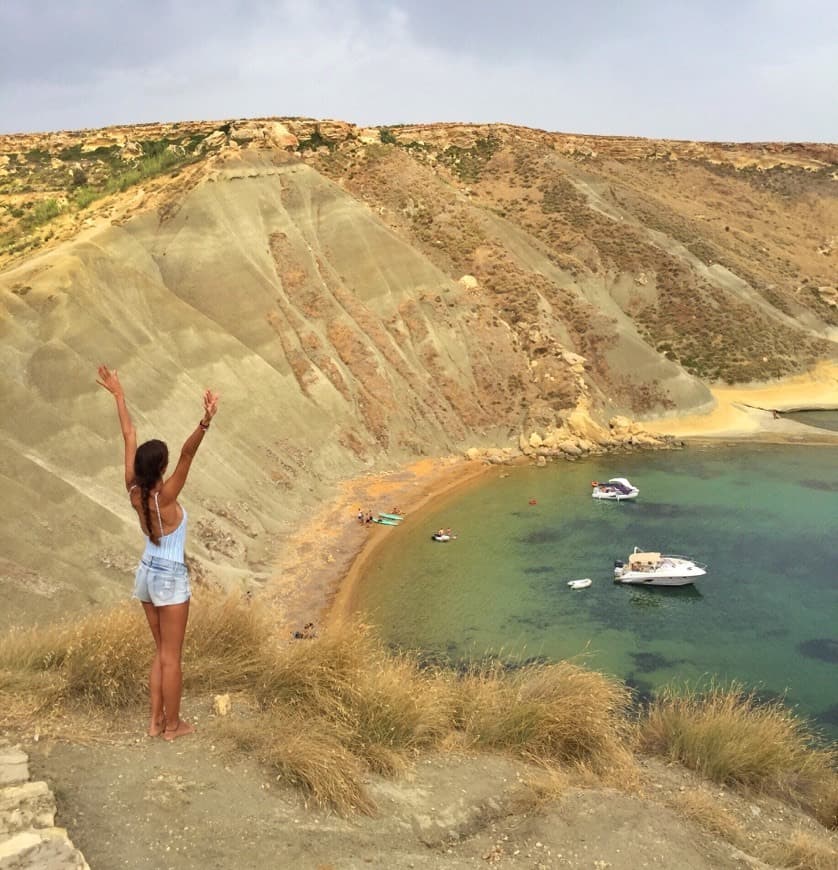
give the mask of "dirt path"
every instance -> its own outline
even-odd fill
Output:
[[[678,816],[666,803],[697,784],[689,772],[656,764],[645,772],[648,781],[640,794],[569,788],[555,800],[540,801],[529,781],[538,773],[525,765],[499,756],[439,755],[420,760],[408,777],[394,781],[371,776],[366,786],[378,805],[377,815],[346,818],[305,805],[301,795],[252,762],[227,754],[208,709],[197,709],[200,735],[171,744],[135,737],[143,722],[125,722],[126,731],[111,736],[108,743],[84,745],[45,741],[29,746],[34,775],[51,783],[58,801],[58,824],[64,824],[94,870],[124,867],[134,870],[235,870],[261,867],[317,870],[470,868],[496,866],[502,868],[671,868],[701,870],[765,866]],[[757,844],[763,841],[765,828],[786,836],[795,820],[792,813],[765,802],[751,803],[716,788],[718,802],[727,805],[754,829]]]

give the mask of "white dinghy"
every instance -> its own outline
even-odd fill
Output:
[[[573,589],[580,589],[590,587],[593,581],[589,578],[583,578],[581,579],[573,580],[568,582],[568,586]]]

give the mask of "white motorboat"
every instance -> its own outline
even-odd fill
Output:
[[[568,586],[573,589],[580,589],[590,587],[593,581],[589,578],[583,578],[581,579],[573,580],[568,582]]]
[[[680,586],[692,583],[695,578],[705,575],[707,566],[683,556],[669,555],[658,552],[640,552],[636,546],[634,552],[628,557],[627,562],[615,561],[614,574],[615,582],[628,584],[662,586]]]
[[[592,481],[592,497],[597,499],[621,501],[636,498],[640,490],[625,478],[617,477],[604,482]]]

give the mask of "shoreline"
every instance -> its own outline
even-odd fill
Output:
[[[475,482],[496,467],[487,463],[471,461],[458,455],[417,460],[394,470],[367,474],[342,481],[338,484],[336,495],[283,545],[283,554],[274,565],[271,579],[262,592],[281,612],[281,627],[289,636],[309,622],[314,622],[316,627],[326,627],[350,615],[356,585],[362,570],[377,549],[397,527],[374,524],[359,524],[356,518],[358,509],[389,512],[397,504],[407,521],[432,502]]]
[[[388,512],[397,504],[407,521],[438,500],[476,483],[492,471],[505,467],[457,456],[418,459],[392,471],[373,472],[339,482],[335,496],[283,545],[283,556],[277,560],[264,592],[281,610],[281,628],[291,634],[309,621],[324,629],[353,617],[360,577],[395,527],[357,523],[357,509]],[[775,418],[773,412],[838,409],[838,364],[823,363],[809,374],[773,384],[711,389],[717,405],[706,414],[673,416],[640,422],[644,430],[658,434],[668,434],[694,444],[755,443],[782,443],[808,445],[838,445],[838,431],[820,429],[782,417]],[[530,462],[523,456],[508,463],[512,465]]]

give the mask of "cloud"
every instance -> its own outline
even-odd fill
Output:
[[[779,0],[695,4],[641,0],[617,6],[604,0],[582,3],[521,1],[516,5],[484,0],[347,0],[241,0],[114,2],[21,2],[0,4],[0,31],[11,36],[0,59],[0,130],[66,129],[157,120],[215,119],[263,115],[329,117],[361,123],[429,122],[434,120],[501,121],[559,130],[710,139],[838,139],[838,118],[825,104],[838,88],[838,8],[819,0],[803,0],[793,8]]]

